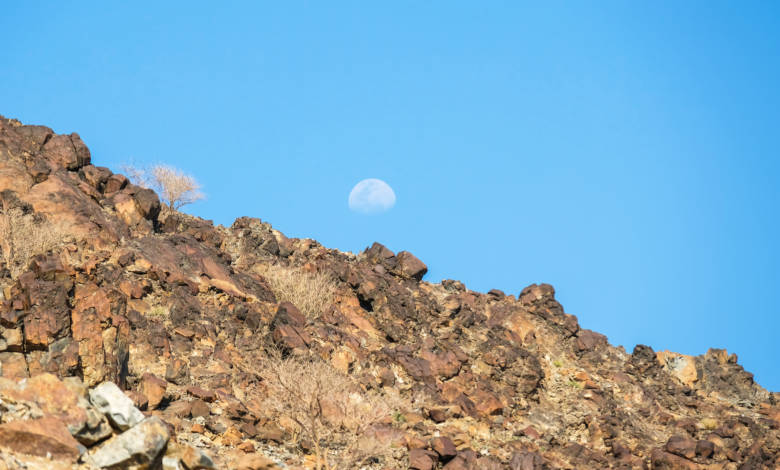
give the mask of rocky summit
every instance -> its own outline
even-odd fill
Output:
[[[0,117],[0,430],[0,469],[393,469],[743,469],[780,469],[780,396],[759,386],[733,355],[717,348],[695,357],[638,345],[630,352],[610,344],[605,336],[585,328],[556,301],[552,285],[529,285],[513,295],[496,290],[479,294],[454,279],[432,284],[423,280],[428,267],[411,252],[395,253],[377,242],[358,255],[324,247],[314,240],[289,238],[257,218],[240,218],[226,228],[162,205],[157,194],[94,162],[79,134],[57,135],[50,129]]]

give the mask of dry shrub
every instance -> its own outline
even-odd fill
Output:
[[[59,247],[63,244],[66,235],[53,225],[47,221],[45,217],[39,214],[27,213],[17,208],[4,210],[0,215],[0,245],[2,245],[2,255],[4,263],[14,279],[18,277],[27,267],[31,258],[36,255],[46,253]]]
[[[148,168],[142,168],[131,165],[123,165],[122,169],[133,183],[143,187],[155,190],[171,210],[177,210],[184,205],[195,202],[204,198],[204,194],[200,191],[201,187],[194,177],[185,173],[181,170],[167,165],[158,164]]]
[[[398,395],[383,394],[373,391],[364,391],[349,377],[341,373],[319,358],[292,356],[284,358],[277,352],[272,352],[261,366],[260,374],[267,393],[263,405],[277,420],[295,423],[297,434],[293,438],[296,443],[304,440],[311,444],[315,453],[317,470],[323,469],[327,470],[359,468],[374,458],[385,460],[393,458],[389,443],[367,437],[370,430],[379,423],[389,422],[403,405]],[[328,448],[337,450],[328,454]]]
[[[257,265],[255,269],[266,279],[278,302],[288,301],[294,304],[308,318],[315,318],[322,314],[334,301],[336,286],[334,279],[325,273],[315,272],[308,272],[296,267],[289,267],[278,265]]]

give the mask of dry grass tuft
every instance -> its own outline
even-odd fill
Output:
[[[258,265],[255,269],[266,279],[276,297],[278,302],[288,301],[294,304],[306,316],[311,319],[316,318],[324,312],[334,301],[336,290],[336,284],[333,278],[326,274],[318,272],[310,273],[299,268],[276,265]]]
[[[312,446],[315,454],[317,470],[350,469],[359,468],[373,459],[387,461],[394,458],[390,444],[366,437],[369,431],[379,423],[390,422],[402,406],[400,397],[371,391],[364,391],[349,377],[341,373],[319,358],[292,356],[284,358],[277,352],[272,352],[261,366],[259,374],[266,389],[266,398],[262,406],[280,422],[290,422],[296,429],[295,442],[308,441]],[[328,452],[329,448],[337,451]]]
[[[13,279],[17,278],[27,267],[31,258],[36,255],[46,253],[59,247],[63,244],[66,235],[50,223],[40,214],[27,213],[15,208],[0,213],[0,243],[2,250],[2,258]]]

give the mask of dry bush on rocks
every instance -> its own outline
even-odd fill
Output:
[[[288,422],[294,426],[296,434],[293,439],[297,443],[309,443],[315,454],[317,470],[328,470],[360,468],[373,459],[387,461],[394,458],[390,443],[383,443],[376,439],[366,438],[368,432],[380,423],[390,422],[403,405],[398,396],[363,390],[349,377],[339,372],[327,363],[315,357],[292,356],[283,358],[279,352],[273,350],[261,367],[260,376],[266,389],[266,398],[263,405],[280,423]]]
[[[46,253],[57,248],[63,244],[66,235],[50,223],[41,214],[26,213],[19,208],[4,210],[0,215],[0,245],[2,245],[2,258],[13,279],[18,277],[25,269],[33,256]]]
[[[141,168],[130,165],[124,165],[122,169],[133,183],[143,187],[154,189],[168,205],[171,210],[177,210],[183,206],[205,198],[204,194],[200,191],[201,187],[194,177],[174,167],[159,164],[148,168]]]
[[[336,284],[332,277],[319,272],[314,273],[308,272],[296,267],[289,267],[277,265],[259,265],[255,268],[268,282],[278,302],[288,301],[295,305],[308,318],[316,318],[326,310],[333,302],[336,290]]]

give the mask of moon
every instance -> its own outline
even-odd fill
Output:
[[[388,211],[395,205],[396,197],[392,188],[385,182],[379,179],[369,178],[361,181],[354,186],[349,195],[348,202],[349,208],[354,212],[365,214],[376,214]]]

